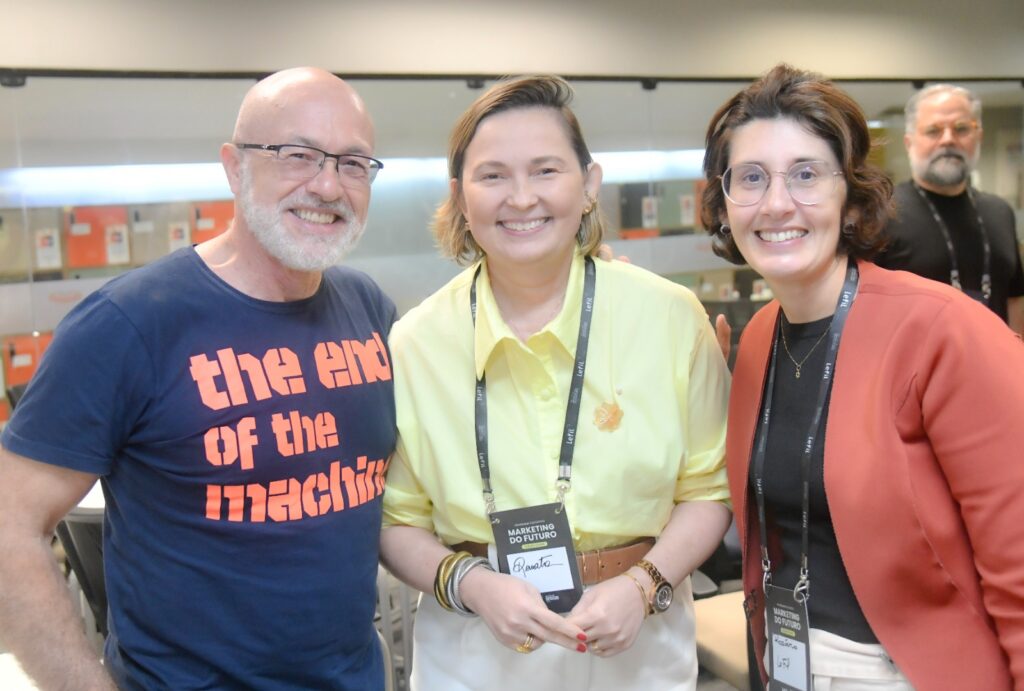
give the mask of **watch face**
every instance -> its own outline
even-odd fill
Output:
[[[655,591],[652,605],[656,612],[665,612],[670,606],[673,599],[673,589],[671,585],[667,583],[662,583]]]

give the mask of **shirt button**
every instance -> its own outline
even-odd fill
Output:
[[[540,395],[543,400],[550,400],[554,395],[554,389],[549,387],[541,390]]]

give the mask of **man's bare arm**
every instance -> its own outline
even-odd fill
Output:
[[[84,634],[81,621],[73,606],[67,587],[54,559],[50,545],[56,524],[85,495],[96,480],[96,476],[31,460],[0,447],[0,556],[0,628],[4,644],[16,657],[27,674],[44,690],[66,690],[112,691],[116,688]]]

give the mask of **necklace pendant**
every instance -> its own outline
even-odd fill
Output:
[[[796,367],[795,376],[796,379],[799,379],[801,375],[801,368],[798,364]]]

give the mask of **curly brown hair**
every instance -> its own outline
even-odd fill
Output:
[[[885,245],[884,228],[892,213],[892,183],[886,173],[867,161],[872,145],[866,119],[860,107],[849,95],[820,75],[779,64],[721,106],[712,118],[706,134],[706,149],[703,166],[707,184],[702,197],[701,221],[713,239],[713,252],[737,265],[746,263],[730,233],[721,231],[726,215],[726,201],[720,180],[728,167],[732,132],[755,119],[792,118],[829,144],[840,164],[847,187],[847,198],[843,209],[838,254],[868,259]]]

